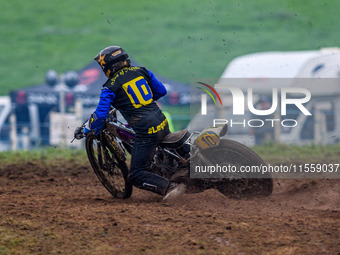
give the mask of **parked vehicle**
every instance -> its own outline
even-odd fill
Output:
[[[255,105],[260,104],[263,97],[266,97],[269,105],[271,105],[272,91],[273,86],[280,89],[284,86],[295,87],[303,87],[309,90],[312,96],[308,103],[304,105],[312,115],[308,116],[304,115],[296,107],[290,106],[287,109],[287,116],[276,115],[270,118],[289,119],[295,119],[299,124],[295,127],[285,127],[281,126],[278,130],[271,129],[267,129],[266,134],[264,128],[255,128],[251,127],[237,128],[230,127],[230,136],[234,139],[250,146],[261,143],[274,141],[282,143],[295,144],[328,143],[338,143],[340,139],[338,136],[340,129],[340,86],[332,86],[332,78],[335,84],[340,77],[340,48],[326,48],[316,51],[278,52],[262,52],[241,56],[230,62],[217,83],[222,84],[241,78],[245,81],[236,85],[246,94],[248,88],[252,88],[254,93],[253,101]],[[206,122],[213,123],[213,119],[217,117],[225,116],[229,119],[233,116],[231,107],[233,100],[229,91],[229,95],[221,95],[223,103],[223,107],[210,111],[215,113],[206,116]],[[190,126],[191,129],[198,129],[197,124],[201,118],[199,113],[198,116],[191,121]],[[259,116],[252,116],[251,111],[246,111],[244,117],[245,120],[253,118],[259,119]],[[319,86],[309,85],[310,82],[302,83],[307,79],[314,79]],[[210,105],[211,109],[215,106]]]

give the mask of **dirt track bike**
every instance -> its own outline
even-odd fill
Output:
[[[189,132],[187,129],[168,134],[156,149],[156,151],[151,163],[150,171],[175,182],[181,182],[186,184],[187,188],[187,193],[192,193],[201,192],[208,189],[216,189],[224,195],[233,198],[247,198],[263,196],[268,196],[272,193],[273,187],[273,181],[269,172],[259,178],[247,178],[247,175],[234,173],[225,178],[225,176],[214,176],[214,178],[191,178],[190,173],[190,164],[202,165],[237,166],[256,166],[265,165],[265,163],[257,154],[247,147],[235,141],[220,138],[227,134],[227,125],[213,129],[207,129],[200,132]],[[135,137],[135,133],[129,126],[118,119],[116,109],[112,109],[109,114],[103,130],[96,136],[92,131],[85,136],[82,132],[85,123],[75,131],[75,138],[79,139],[86,137],[85,143],[87,155],[90,163],[95,173],[105,188],[116,198],[129,198],[132,193],[132,186],[128,180],[129,169],[127,163],[127,153],[131,154]]]

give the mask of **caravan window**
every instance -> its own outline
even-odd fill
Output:
[[[308,116],[306,117],[306,121],[304,122],[303,127],[301,131],[301,139],[307,140],[310,139],[314,139],[314,110],[310,113],[312,113],[312,116]]]
[[[332,102],[326,102],[330,105],[329,109],[326,109],[323,111],[325,115],[326,121],[326,125],[327,131],[334,131],[335,129],[335,110],[334,103]]]
[[[297,120],[301,112],[299,108],[294,104],[288,104],[286,110],[286,116],[281,116],[281,120],[286,119],[292,119]],[[281,129],[282,133],[289,133],[291,131],[292,127],[287,127],[281,126]]]
[[[330,132],[335,130],[335,109],[334,102],[330,101],[319,101],[315,103],[315,104],[311,112],[312,116],[307,117],[305,122],[301,131],[301,139],[314,139],[315,135],[315,132],[320,133],[321,137],[324,132]]]

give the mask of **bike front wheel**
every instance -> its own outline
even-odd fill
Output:
[[[118,148],[115,148],[113,144],[110,140],[109,134],[101,133],[102,137],[101,141],[97,139],[93,132],[86,135],[86,150],[88,158],[93,169],[96,175],[103,185],[114,197],[119,198],[129,198],[132,193],[132,186],[128,180],[128,168],[125,161],[121,160],[117,152]]]

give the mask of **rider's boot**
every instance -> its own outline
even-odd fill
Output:
[[[163,198],[164,201],[167,201],[172,200],[182,195],[186,192],[186,185],[184,183],[180,183],[170,182],[169,186],[165,195]]]

